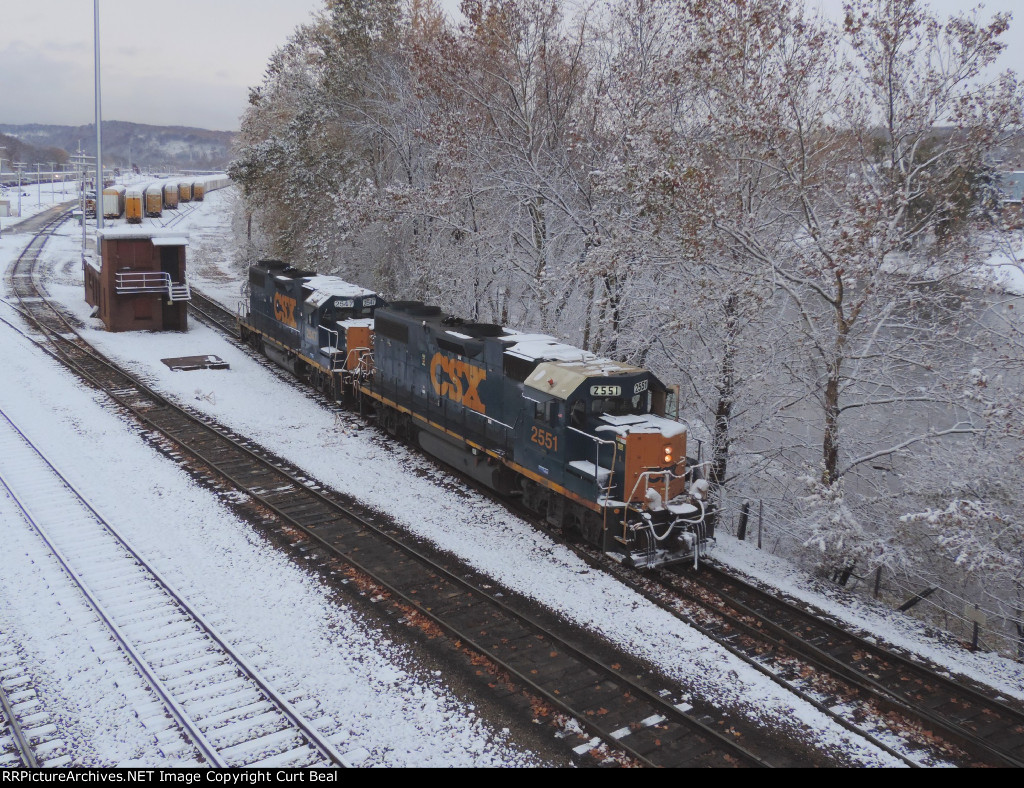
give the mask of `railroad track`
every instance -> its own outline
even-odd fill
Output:
[[[189,305],[190,310],[205,323],[235,339],[239,338],[239,333],[236,316],[228,311],[222,306],[197,290],[191,289],[192,299]],[[239,347],[246,347],[243,343],[239,342]]]
[[[575,647],[551,630],[469,583],[379,527],[374,513],[357,511],[293,467],[272,456],[244,438],[175,405],[105,360],[88,346],[35,286],[32,270],[43,246],[36,238],[16,264],[11,279],[22,310],[43,336],[36,340],[92,385],[100,388],[148,428],[173,443],[193,471],[228,480],[332,556],[342,559],[411,614],[429,622],[457,643],[481,655],[529,693],[576,720],[592,739],[583,746],[588,750],[603,743],[646,766],[759,766],[802,762],[791,750],[780,756],[780,743],[757,739],[767,734],[751,725],[745,735],[731,715],[709,708],[693,708],[680,697],[664,696],[616,666]]]
[[[910,748],[936,749],[940,757],[1007,766],[1024,766],[1024,714],[961,679],[956,681],[942,675],[939,668],[918,663],[876,643],[872,643],[759,589],[744,583],[709,565],[704,572],[695,574],[687,570],[655,575],[665,591],[678,596],[676,600],[653,593],[635,578],[626,578],[638,591],[716,641],[844,727],[912,767],[919,762],[879,738],[883,729],[887,735],[900,729]],[[200,293],[201,314],[205,321],[233,337],[238,336],[230,312]],[[679,615],[679,600],[696,608],[696,615]],[[312,391],[287,375],[283,376],[305,392]],[[935,733],[951,746],[936,746]],[[816,672],[814,680],[807,681],[808,666]],[[584,559],[594,560],[586,551],[577,551]],[[694,583],[705,589],[704,594],[693,591]]]
[[[27,668],[15,643],[8,637],[0,634],[0,768],[36,768],[41,766],[57,768],[71,766],[71,758],[53,720],[42,704],[36,691],[33,678]]]
[[[159,700],[149,704],[143,723],[151,733],[162,757],[174,763],[189,759],[190,749],[209,765],[220,767],[324,767],[345,765],[343,758],[312,723],[275,689],[161,577],[93,507],[88,503],[20,429],[0,409],[0,481],[33,529],[37,532]],[[305,704],[315,709],[315,700],[304,699]]]
[[[172,227],[196,211],[199,207],[199,203],[189,203],[183,204],[179,203],[179,207],[164,221],[163,217],[154,221],[163,228],[167,228]]]
[[[719,618],[720,635],[749,653],[755,647],[764,661],[766,643],[772,648],[771,661],[788,652],[837,677],[867,697],[897,713],[918,721],[923,728],[964,749],[968,754],[986,764],[1024,767],[1024,712],[972,685],[968,679],[945,676],[937,667],[925,665],[850,632],[826,619],[739,579],[710,564],[703,573],[664,575],[667,585],[712,612],[733,611],[727,618]],[[741,643],[756,633],[758,646]]]

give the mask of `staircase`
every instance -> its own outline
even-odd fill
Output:
[[[168,299],[170,302],[185,301],[191,301],[190,285],[186,282],[178,283],[171,282],[168,287]]]

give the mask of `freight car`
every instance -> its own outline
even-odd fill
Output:
[[[163,205],[164,209],[177,210],[179,203],[179,187],[177,181],[166,181],[161,184],[163,195]]]
[[[104,218],[111,219],[116,219],[121,217],[125,213],[126,201],[126,186],[112,185],[104,189],[102,195],[102,205]]]
[[[148,185],[143,184],[126,188],[125,205],[125,219],[127,223],[136,224],[142,222],[145,214],[145,209],[146,193]]]
[[[158,218],[162,216],[164,205],[164,194],[162,184],[158,182],[147,186],[144,191],[144,215],[148,218]]]
[[[545,335],[525,334],[502,326],[468,322],[416,301],[385,304],[376,295],[332,277],[321,277],[266,260],[250,268],[248,310],[239,320],[242,337],[283,366],[336,398],[346,396],[362,410],[373,408],[379,425],[507,497],[513,497],[553,527],[575,535],[630,564],[647,567],[700,558],[713,536],[705,516],[706,482],[694,473],[696,462],[687,459],[687,425],[666,417],[671,391],[649,371],[596,356]]]

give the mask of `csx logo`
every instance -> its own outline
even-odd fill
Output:
[[[297,327],[295,316],[296,300],[293,298],[275,292],[274,299],[274,315],[277,320],[296,329]]]
[[[482,414],[485,414],[485,407],[480,399],[478,389],[480,382],[486,379],[486,370],[457,359],[448,357],[439,352],[433,356],[430,364],[431,380],[435,392]]]

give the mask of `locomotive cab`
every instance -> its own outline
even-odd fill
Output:
[[[545,450],[537,465],[544,471],[553,459],[565,469],[560,481],[569,492],[595,502],[601,515],[600,538],[596,538],[593,518],[576,516],[574,525],[610,553],[624,553],[628,562],[650,566],[696,558],[708,536],[704,531],[704,483],[690,477],[685,424],[664,417],[669,390],[649,371],[604,360],[587,359],[575,362],[560,361],[542,362],[525,381],[524,398],[535,401],[529,441]],[[536,445],[521,450],[519,442],[516,455],[530,461],[538,453]],[[534,392],[545,392],[560,403],[546,402]],[[565,511],[555,515],[564,520]]]
[[[370,351],[373,314],[379,300],[374,292],[345,283],[335,277],[320,276],[309,279],[303,286],[305,321],[303,344],[311,355],[319,356],[326,367],[334,372],[355,370],[364,354]]]

